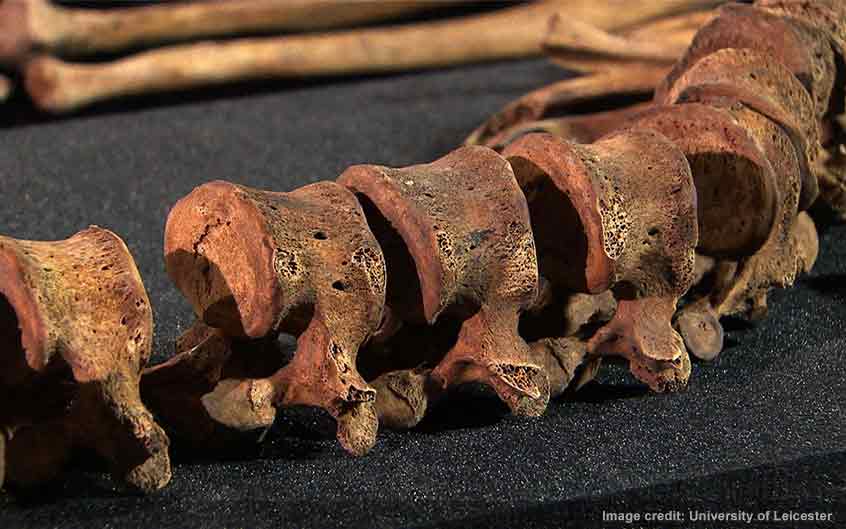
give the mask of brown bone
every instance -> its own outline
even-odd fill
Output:
[[[841,51],[844,51],[842,46],[846,41],[846,5],[840,0],[757,0],[755,5],[771,12],[803,20],[810,23],[814,26],[825,29],[840,47]]]
[[[721,101],[738,101],[765,116],[779,125],[787,132],[797,151],[802,174],[800,209],[805,209],[810,206],[818,195],[817,178],[811,169],[814,165],[821,150],[819,125],[813,100],[807,91],[790,71],[770,55],[753,50],[728,48],[719,50],[699,60],[680,76],[669,88],[665,97],[657,102],[666,104],[690,102],[717,103]]]
[[[169,42],[256,32],[318,30],[386,19],[432,7],[431,1],[398,2],[331,0],[283,0],[193,1],[175,5],[151,5],[119,9],[78,9],[62,7],[45,0],[3,0],[0,4],[0,63],[17,64],[33,50],[49,52],[58,55],[83,56]]]
[[[680,105],[654,106],[630,120],[623,128],[655,130],[673,141],[685,154],[690,164],[698,196],[699,241],[696,249],[701,255],[738,261],[759,252],[784,214],[782,182],[792,183],[798,187],[798,166],[790,145],[781,154],[787,159],[780,159],[779,171],[794,171],[793,176],[783,176],[775,171],[774,165],[760,144],[761,138],[729,110],[697,103]],[[693,317],[690,307],[680,313],[678,323],[689,351],[699,358],[712,359],[723,349],[723,330],[718,321],[720,315],[706,306]],[[773,133],[784,139],[784,133],[776,129]]]
[[[601,364],[601,357],[588,355],[588,338],[593,330],[612,319],[617,305],[612,292],[608,290],[595,295],[576,292],[549,292],[545,306],[536,305],[525,315],[521,322],[521,335],[538,337],[530,343],[535,362],[543,367],[549,379],[550,397],[557,397],[567,389],[578,390],[595,376]],[[550,285],[549,291],[555,289]]]
[[[846,143],[840,143],[830,150],[822,154],[817,170],[820,186],[820,196],[836,213],[842,221],[846,221]]]
[[[661,19],[621,34],[612,34],[597,27],[572,17],[569,13],[559,13],[553,17],[543,44],[546,52],[556,63],[570,70],[584,72],[597,71],[637,63],[654,63],[671,67],[684,52],[699,27],[713,16],[711,11],[701,11]]]
[[[794,19],[787,19],[753,6],[730,4],[720,8],[718,16],[700,30],[683,56],[663,82],[656,89],[656,100],[663,102],[669,89],[683,73],[704,57],[720,49],[733,48],[753,49],[775,58],[799,79],[816,101],[818,109],[825,111],[828,107],[828,98],[834,81],[835,71],[833,52],[822,30]]]
[[[492,150],[481,147],[465,147],[429,164],[398,169],[368,165],[351,167],[340,176],[339,182],[355,192],[364,205],[370,224],[385,252],[388,269],[388,304],[397,317],[407,322],[432,324],[444,320],[461,321],[457,341],[431,371],[417,379],[408,381],[418,393],[428,383],[442,392],[464,382],[478,382],[491,386],[514,413],[533,415],[542,414],[548,399],[546,377],[539,367],[531,362],[529,347],[517,334],[518,315],[535,300],[538,280],[535,250],[526,205],[509,164]]]
[[[815,168],[819,181],[821,198],[827,204],[842,218],[846,218],[846,166],[843,161],[846,150],[846,127],[843,122],[846,111],[846,44],[846,5],[836,0],[815,2],[801,2],[785,0],[767,0],[757,2],[763,9],[787,18],[795,23],[806,25],[826,34],[829,46],[834,50],[837,75],[827,107],[818,108],[819,113],[825,115],[823,126],[831,130],[825,143],[826,151],[820,158]]]
[[[778,198],[777,178],[775,171],[753,135],[727,110],[697,103],[680,105],[658,105],[645,110],[625,123],[621,129],[649,129],[660,133],[675,143],[684,153],[690,165],[697,193],[697,214],[699,229],[698,253],[710,256],[740,258],[752,255],[765,243],[777,218]]]
[[[714,4],[714,0],[618,0],[625,10],[586,0],[578,1],[548,0],[475,16],[382,28],[370,28],[315,35],[302,35],[268,38],[239,39],[223,42],[200,42],[149,51],[106,63],[74,65],[45,55],[34,59],[24,67],[25,86],[39,108],[53,112],[68,112],[95,102],[118,97],[178,90],[238,81],[391,72],[538,55],[549,18],[561,9],[567,9],[570,14],[604,29],[616,29],[662,16]]]
[[[620,124],[651,106],[652,102],[643,102],[610,110],[593,113],[568,115],[560,118],[550,118],[516,125],[503,131],[487,140],[486,145],[500,151],[520,137],[533,132],[543,132],[579,143],[591,143],[615,130]]]
[[[141,392],[143,400],[155,414],[175,441],[184,443],[193,451],[218,453],[243,449],[246,442],[255,438],[215,418],[206,407],[204,400],[223,381],[265,378],[271,376],[286,364],[286,356],[273,337],[251,340],[229,337],[219,329],[209,327],[201,322],[197,322],[176,341],[176,354],[165,362],[145,369],[141,381]]]
[[[594,335],[587,346],[590,354],[616,354],[628,359],[633,374],[656,390],[675,390],[685,385],[690,372],[690,365],[683,343],[670,324],[678,299],[692,283],[694,268],[694,248],[697,238],[695,210],[696,199],[690,170],[682,152],[664,137],[649,131],[633,131],[611,136],[591,145],[578,145],[544,134],[527,135],[508,147],[504,154],[510,160],[528,201],[537,243],[541,273],[554,283],[579,292],[598,293],[613,287],[618,303],[614,319]]]
[[[546,337],[529,342],[532,362],[542,367],[548,379],[550,398],[560,396],[567,390],[576,391],[595,377],[601,365],[601,357],[588,356],[586,338],[592,328],[611,320],[617,305],[610,290],[596,295],[577,293],[556,296],[551,292],[538,295],[549,298],[532,307],[529,312],[544,311],[541,315],[525,313],[532,322],[521,319],[520,328],[521,336],[538,333]],[[436,363],[454,341],[455,330],[450,326],[423,329],[406,326],[382,347],[367,349],[362,358],[379,373],[384,373],[386,366],[392,366],[392,370],[370,382],[378,391],[378,405],[381,424],[394,428],[411,428],[421,421],[429,407],[443,399],[444,393],[431,379],[426,363]]]
[[[767,312],[767,293],[773,287],[791,287],[798,273],[809,270],[817,253],[807,248],[815,246],[816,232],[809,217],[805,221],[797,218],[799,199],[799,167],[796,154],[789,139],[779,126],[757,113],[741,106],[735,106],[730,110],[757,139],[773,167],[779,168],[775,174],[778,188],[778,214],[764,246],[753,255],[736,261],[718,262],[713,281],[713,287],[707,296],[685,307],[679,314],[679,327],[689,347],[701,358],[710,359],[719,353],[722,343],[714,338],[723,334],[717,327],[719,318],[726,315],[735,315],[753,319],[761,319]]]
[[[668,70],[665,66],[639,65],[616,68],[557,82],[535,90],[510,103],[489,118],[464,140],[466,145],[487,145],[492,146],[504,143],[503,138],[515,136],[509,132],[520,126],[529,126],[533,123],[561,110],[588,104],[607,98],[622,97],[633,99],[652,94],[655,85],[663,79]]]
[[[5,476],[8,481],[28,487],[56,476],[74,446],[93,450],[108,461],[114,477],[141,491],[150,492],[166,486],[171,476],[167,437],[141,402],[139,391],[140,372],[150,356],[153,330],[152,311],[138,271],[124,243],[110,231],[93,226],[64,241],[39,242],[0,237],[0,342],[4,345],[0,365],[0,430],[5,429]]]
[[[594,378],[601,364],[601,357],[590,358],[587,349],[587,341],[578,337],[557,337],[553,338],[545,338],[531,343],[531,349],[535,359],[543,368],[549,378],[550,396],[557,397],[569,389],[575,391]]]
[[[381,319],[385,293],[385,269],[381,250],[367,227],[363,214],[353,195],[337,184],[325,182],[310,185],[288,193],[265,192],[224,182],[215,182],[201,186],[177,203],[169,215],[165,236],[165,250],[168,273],[202,320],[230,335],[256,339],[282,332],[298,336],[298,348],[291,362],[268,378],[223,381],[202,399],[205,409],[217,422],[242,431],[271,424],[278,405],[307,405],[323,408],[338,420],[338,440],[352,454],[364,454],[375,442],[377,419],[372,405],[376,394],[357,373],[356,358],[359,347],[377,327]]]
[[[551,22],[549,31],[544,41],[545,49],[552,59],[568,69],[590,73],[585,76],[558,82],[534,91],[509,104],[482,124],[465,140],[465,144],[500,146],[515,138],[543,118],[590,102],[612,97],[624,97],[631,101],[650,94],[672,65],[666,49],[675,49],[674,53],[678,56],[693,35],[693,31],[712,16],[712,10],[672,13],[623,29],[618,35],[607,33],[612,30],[567,12],[557,15]],[[709,7],[717,2],[698,6]],[[542,123],[539,130],[545,130]]]
[[[707,296],[685,307],[679,314],[679,326],[690,349],[699,357],[709,360],[719,353],[722,343],[715,339],[723,334],[717,327],[719,318],[726,315],[736,315],[757,320],[765,315],[767,292],[773,287],[785,288],[792,285],[798,273],[810,268],[805,250],[794,234],[800,198],[800,167],[797,154],[789,138],[779,126],[760,114],[737,104],[728,109],[761,146],[772,167],[779,169],[775,172],[777,191],[777,214],[764,245],[752,255],[733,261],[718,262],[714,273],[713,286]]]
[[[520,326],[521,337],[534,340],[546,337],[568,337],[582,334],[587,328],[598,323],[605,323],[611,319],[616,309],[616,302],[611,291],[607,290],[597,294],[588,294],[559,288],[561,287],[541,277],[538,297],[535,302],[523,315]]]

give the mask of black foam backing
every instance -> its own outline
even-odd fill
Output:
[[[620,365],[606,365],[597,380],[576,395],[552,402],[545,416],[534,419],[510,417],[491,394],[468,391],[455,396],[412,432],[382,431],[374,451],[361,459],[347,456],[333,439],[331,422],[316,412],[286,410],[255,452],[230,461],[177,460],[172,485],[150,498],[127,495],[96,470],[78,468],[37,503],[5,496],[0,501],[0,527],[234,527],[563,526],[569,521],[607,527],[638,525],[602,522],[603,512],[677,510],[811,509],[834,513],[834,527],[846,524],[844,396],[846,305],[846,230],[820,217],[821,253],[813,273],[800,278],[795,288],[772,294],[770,317],[754,327],[730,322],[726,350],[715,363],[695,363],[688,391],[669,395],[651,395]],[[156,362],[171,354],[173,339],[193,322],[192,312],[165,275],[162,254],[163,225],[171,205],[197,185],[217,178],[280,192],[340,174],[349,164],[366,163],[400,166],[429,161],[457,146],[483,119],[520,94],[563,77],[564,72],[543,61],[522,61],[426,73],[309,83],[258,84],[109,105],[65,119],[33,119],[21,101],[3,110],[8,127],[0,132],[0,233],[20,238],[48,240],[64,238],[92,223],[112,229],[125,239],[137,262],[156,311]]]

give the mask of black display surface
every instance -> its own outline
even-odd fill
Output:
[[[173,483],[156,496],[138,497],[119,492],[101,473],[74,471],[42,501],[33,503],[0,498],[0,527],[231,527],[564,526],[568,520],[604,527],[637,527],[645,522],[603,522],[603,514],[680,511],[683,521],[659,523],[664,527],[694,527],[690,512],[789,511],[831,513],[832,523],[787,521],[781,527],[846,526],[846,437],[844,401],[846,390],[846,230],[820,218],[821,253],[813,274],[801,278],[795,288],[771,295],[771,315],[755,328],[730,322],[726,350],[716,364],[695,363],[688,391],[671,395],[651,395],[630,377],[625,366],[607,365],[597,380],[576,396],[552,402],[546,415],[537,419],[510,418],[492,396],[467,391],[448,401],[413,432],[382,431],[374,451],[358,460],[346,455],[333,439],[331,422],[314,412],[284,411],[257,454],[226,462],[182,460],[175,465]],[[319,179],[333,179],[348,165],[366,162],[398,166],[429,161],[456,147],[477,124],[516,96],[564,75],[545,61],[528,61],[391,77],[231,88],[107,107],[62,120],[31,119],[20,103],[3,109],[5,129],[0,132],[0,233],[20,238],[59,240],[93,223],[112,229],[125,239],[138,264],[155,309],[157,362],[172,352],[172,340],[192,323],[192,312],[165,275],[162,254],[162,234],[168,209],[195,186],[217,178],[281,192]],[[732,524],[711,521],[700,526],[721,527]]]

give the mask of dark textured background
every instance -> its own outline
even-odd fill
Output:
[[[332,438],[332,425],[318,413],[284,412],[258,453],[230,462],[185,461],[176,465],[172,484],[158,495],[142,498],[121,493],[99,472],[74,472],[44,500],[35,504],[0,497],[0,527],[261,527],[562,526],[570,519],[601,526],[602,511],[816,509],[834,513],[839,527],[846,525],[846,433],[844,425],[846,294],[846,229],[821,223],[821,254],[813,274],[800,280],[795,289],[774,294],[770,318],[756,328],[731,324],[726,350],[715,364],[696,364],[687,392],[660,396],[648,394],[619,366],[605,367],[599,379],[574,398],[553,402],[540,419],[511,419],[491,396],[469,392],[453,398],[414,432],[382,432],[373,453],[357,460],[345,455]],[[155,308],[158,360],[171,352],[171,341],[192,322],[191,311],[167,279],[161,258],[164,217],[175,201],[199,184],[217,178],[282,191],[321,179],[333,179],[348,165],[365,162],[399,166],[432,160],[458,144],[485,117],[519,94],[564,75],[543,61],[525,61],[422,74],[298,84],[252,85],[111,105],[60,121],[35,118],[23,100],[2,109],[0,137],[0,233],[21,238],[58,239],[94,223],[114,230],[126,240],[137,261]]]

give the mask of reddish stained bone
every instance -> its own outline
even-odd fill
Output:
[[[432,377],[432,370],[455,345],[463,322],[458,318],[440,318],[434,326],[404,322],[400,329],[388,340],[378,343],[370,342],[360,356],[359,368],[365,378],[377,392],[377,407],[380,424],[395,429],[407,429],[416,426],[424,417],[430,407],[445,397],[447,393],[437,380]]]
[[[563,336],[571,336],[576,334],[585,326],[591,323],[609,321],[615,313],[617,304],[611,291],[607,291],[594,295],[579,293],[572,293],[567,296],[564,308],[564,321]]]
[[[807,273],[811,271],[817,259],[819,252],[819,240],[816,226],[811,217],[805,212],[801,212],[797,217],[791,229],[791,235],[796,251],[796,255],[799,271]]]
[[[609,97],[625,97],[631,99],[652,94],[654,87],[661,82],[672,64],[666,51],[671,48],[678,57],[696,29],[713,15],[713,11],[694,11],[658,18],[624,30],[618,35],[606,33],[609,29],[570,14],[559,15],[551,22],[549,34],[545,38],[545,46],[552,59],[570,70],[592,72],[585,76],[558,82],[532,92],[508,105],[481,125],[465,140],[465,144],[477,144],[491,146],[503,145],[506,138],[513,139],[536,122],[567,107],[583,104]],[[698,6],[709,7],[720,2]]]
[[[782,139],[779,150],[763,136],[765,131],[751,131],[749,120],[743,121],[740,109],[736,111],[694,103],[680,105],[656,106],[645,111],[631,120],[623,128],[655,130],[673,141],[685,154],[690,164],[698,196],[698,219],[700,235],[697,250],[702,255],[738,260],[762,251],[765,256],[769,250],[762,248],[785,215],[795,215],[799,177],[796,156],[784,132],[773,124],[768,132]],[[723,330],[719,322],[720,312],[699,302],[681,310],[676,321],[689,351],[701,359],[713,359],[723,348]],[[715,292],[730,285],[727,279],[714,286]],[[706,273],[701,270],[695,283]],[[771,147],[766,153],[763,145]]]
[[[664,74],[689,43],[697,28],[714,16],[714,11],[701,11],[657,20],[618,35],[606,33],[599,28],[558,16],[551,23],[550,32],[545,39],[545,49],[554,61],[566,68],[577,71],[592,72],[589,76],[557,83],[528,95],[507,107],[474,132],[464,143],[471,144],[478,143],[500,150],[519,137],[532,132],[545,132],[583,143],[589,143],[611,132],[618,124],[645,107],[648,103],[638,103],[592,114],[578,114],[559,118],[537,119],[573,104],[589,102],[611,96],[622,96],[632,100],[651,93],[654,86],[664,78]]]
[[[504,154],[510,161],[528,201],[538,248],[540,272],[561,287],[587,293],[598,293],[614,287],[618,303],[615,317],[592,337],[587,346],[591,355],[614,354],[628,358],[633,374],[656,390],[675,390],[685,385],[690,372],[689,361],[681,339],[670,326],[677,300],[692,283],[694,268],[694,246],[697,239],[696,199],[690,170],[682,152],[664,137],[649,131],[632,131],[611,136],[591,145],[578,145],[544,134],[527,135],[508,147]]]
[[[842,161],[846,143],[846,128],[843,124],[843,116],[846,111],[846,83],[842,82],[846,74],[846,6],[839,1],[817,2],[804,2],[768,0],[759,2],[763,9],[814,28],[825,33],[834,52],[838,81],[834,86],[828,106],[819,109],[825,116],[823,126],[832,128],[835,132],[829,135],[829,140],[825,144],[827,152],[822,155],[815,169],[819,181],[821,198],[842,218],[846,218],[846,171]]]
[[[541,278],[539,295],[535,302],[523,315],[520,329],[521,335],[528,340],[535,340],[543,337],[570,336],[580,335],[586,327],[600,322],[605,323],[611,319],[616,309],[616,302],[611,291],[607,290],[597,294],[588,294],[557,288],[545,279]]]
[[[143,399],[175,440],[187,443],[193,451],[201,450],[217,452],[235,448],[242,448],[241,440],[250,439],[237,429],[215,419],[204,406],[203,398],[212,392],[221,381],[250,379],[270,377],[285,365],[285,355],[278,349],[275,339],[241,340],[227,336],[219,329],[209,327],[201,322],[197,322],[176,341],[176,354],[166,362],[144,370],[140,386]]]
[[[754,319],[762,317],[766,312],[766,292],[773,286],[784,288],[791,287],[797,274],[802,268],[791,232],[799,211],[801,196],[801,163],[797,163],[798,156],[789,139],[782,129],[770,120],[751,110],[740,105],[734,105],[731,110],[749,131],[755,135],[773,166],[779,168],[777,184],[779,197],[777,222],[773,225],[767,241],[760,251],[740,262],[740,278],[731,294],[722,303],[726,314],[741,314]]]
[[[508,128],[486,140],[486,145],[496,150],[500,151],[520,137],[527,134],[538,132],[544,132],[579,143],[590,143],[615,130],[622,122],[650,107],[652,103],[646,102],[602,112],[586,114],[579,114],[568,116],[534,121]]]
[[[452,326],[410,329],[406,327],[382,347],[367,349],[361,358],[378,373],[384,373],[370,383],[377,390],[380,421],[385,426],[402,429],[412,428],[422,420],[427,409],[444,397],[444,392],[431,379],[431,369],[425,365],[437,363],[455,339]],[[566,295],[562,307],[560,294],[554,296],[548,282],[541,280],[542,290],[530,312],[546,311],[534,325],[543,333],[554,333],[554,337],[540,338],[530,343],[531,360],[543,369],[548,378],[550,397],[558,397],[567,390],[575,391],[594,378],[601,364],[601,357],[590,357],[587,353],[587,338],[589,331],[586,326],[605,324],[613,315],[617,305],[610,290],[596,295],[572,293]],[[521,336],[526,336],[523,327],[527,321],[521,321]]]
[[[357,194],[386,256],[388,269],[388,305],[398,318],[408,322],[431,325],[451,321],[462,322],[456,342],[430,372],[387,374],[388,378],[401,378],[412,417],[395,421],[407,427],[422,417],[430,387],[442,392],[465,382],[478,382],[491,386],[515,414],[538,415],[544,411],[548,398],[546,378],[539,366],[532,363],[529,347],[517,334],[518,314],[531,305],[537,293],[537,264],[526,204],[508,163],[488,148],[466,146],[432,163],[399,169],[371,165],[350,167],[337,180]],[[381,416],[387,415],[387,405],[379,402]]]
[[[680,105],[657,105],[641,112],[622,126],[620,130],[650,129],[662,134],[675,143],[684,153],[690,165],[697,193],[697,214],[699,229],[698,253],[710,256],[738,259],[755,253],[766,241],[777,219],[779,198],[777,182],[780,178],[759,145],[758,140],[729,110],[696,103]],[[779,166],[779,172],[787,169]]]
[[[466,145],[496,145],[509,135],[508,131],[522,125],[526,126],[562,109],[583,105],[610,97],[624,97],[632,99],[652,94],[655,85],[663,79],[668,69],[662,66],[632,66],[623,68],[618,68],[557,82],[533,91],[512,102],[489,118],[464,140]]]
[[[575,391],[594,378],[601,364],[601,357],[596,356],[592,357],[587,354],[588,338],[593,329],[606,323],[613,318],[617,305],[611,291],[609,290],[595,295],[575,292],[565,293],[558,292],[550,295],[546,306],[536,306],[521,320],[521,335],[541,335],[546,336],[533,341],[530,345],[535,362],[542,366],[548,377],[551,397],[557,397],[569,389]]]
[[[821,150],[819,128],[813,99],[793,74],[771,56],[749,49],[721,49],[698,61],[673,83],[663,100],[657,102],[668,104],[696,102],[720,104],[721,101],[739,101],[777,123],[788,133],[799,155],[802,178],[802,194],[799,207],[803,210],[810,206],[818,194],[817,177],[811,170]]]
[[[701,59],[718,50],[729,48],[743,48],[756,50],[776,59],[792,72],[815,99],[818,110],[825,112],[828,107],[828,98],[834,82],[835,69],[833,52],[823,31],[806,23],[772,14],[763,9],[748,5],[730,4],[720,8],[716,17],[699,31],[684,55],[665,79],[656,89],[656,100],[664,101],[670,88],[679,77]]]
[[[227,378],[223,375],[224,367],[232,355],[231,342],[220,330],[209,327],[201,323],[197,323],[177,340],[175,355],[165,362],[145,369],[142,375],[140,387],[143,400],[156,415],[167,430],[176,444],[180,441],[186,441],[195,447],[217,449],[231,439],[222,439],[230,429],[215,420],[203,406],[202,397],[212,391],[222,379]]]
[[[733,261],[718,262],[714,274],[713,285],[710,292],[700,300],[692,303],[680,311],[678,322],[689,349],[702,359],[712,359],[720,352],[722,344],[722,331],[719,327],[719,318],[726,315],[737,315],[757,320],[765,315],[767,293],[771,287],[785,288],[792,285],[797,274],[805,269],[808,259],[805,250],[793,233],[800,197],[800,173],[797,153],[783,129],[765,117],[741,105],[734,105],[729,110],[762,147],[767,158],[773,166],[779,168],[776,179],[778,202],[776,222],[772,224],[766,243],[752,255]]]
[[[782,15],[796,18],[807,22],[828,32],[833,40],[841,47],[846,41],[846,24],[843,19],[846,15],[846,6],[839,0],[821,0],[817,1],[803,0],[757,0],[756,5],[768,11]]]
[[[846,220],[846,144],[839,144],[834,148],[822,154],[817,170],[820,184],[820,195],[831,208],[837,213],[841,220]]]
[[[698,298],[679,311],[676,323],[689,349],[698,357],[704,360],[712,360],[718,356],[723,346],[723,329],[719,322],[720,316],[728,313],[746,311],[760,318],[765,314],[767,291],[773,286],[789,286],[799,272],[810,272],[818,253],[818,237],[814,223],[806,212],[800,212],[791,226],[787,242],[769,252],[740,264],[727,261],[717,263],[710,280],[713,284],[710,295]]]
[[[761,15],[759,9],[744,7],[730,7],[697,37],[686,59],[682,61],[656,96],[657,100],[670,103],[697,101],[726,107],[756,139],[773,168],[778,192],[778,213],[763,247],[750,256],[716,263],[708,293],[679,312],[677,322],[689,349],[700,358],[711,359],[722,349],[721,316],[733,314],[755,319],[766,314],[766,297],[769,288],[790,286],[808,261],[802,243],[792,233],[797,211],[807,208],[816,196],[818,178],[828,202],[836,184],[827,179],[826,155],[821,146],[818,119],[827,115],[831,104],[836,104],[837,97],[829,98],[833,85],[835,61],[821,32],[825,25],[811,18],[795,19]],[[744,24],[755,26],[770,24],[783,29],[781,37],[794,39],[777,52],[769,50],[767,39],[760,39],[760,31],[744,30]],[[804,81],[815,98],[809,97],[791,72]],[[757,49],[719,49],[733,44]],[[739,17],[744,11],[749,17],[745,23]],[[712,49],[719,51],[697,59]]]
[[[382,252],[368,228],[360,206],[351,193],[330,181],[310,185],[288,193],[265,192],[221,181],[202,185],[177,203],[169,215],[165,236],[165,250],[168,273],[205,323],[222,329],[227,335],[257,339],[283,332],[298,336],[298,348],[291,362],[268,378],[225,379],[201,399],[208,414],[218,423],[242,431],[272,424],[276,406],[307,405],[326,409],[338,422],[338,440],[352,454],[363,454],[373,446],[378,424],[373,405],[375,394],[355,370],[358,347],[379,327],[385,295],[385,270]]]
[[[594,378],[601,364],[601,357],[589,358],[586,341],[577,337],[558,337],[554,338],[545,338],[531,343],[531,350],[536,362],[543,367],[549,379],[550,397],[558,397],[568,389],[575,391]]]
[[[144,492],[161,489],[171,478],[167,437],[141,402],[138,385],[140,372],[150,356],[153,324],[150,303],[133,260],[123,242],[112,232],[93,226],[64,241],[39,242],[0,237],[0,339],[5,347],[0,363],[0,430],[5,430],[5,473],[7,481],[28,487],[55,477],[74,447],[91,449],[108,461],[114,477]]]

